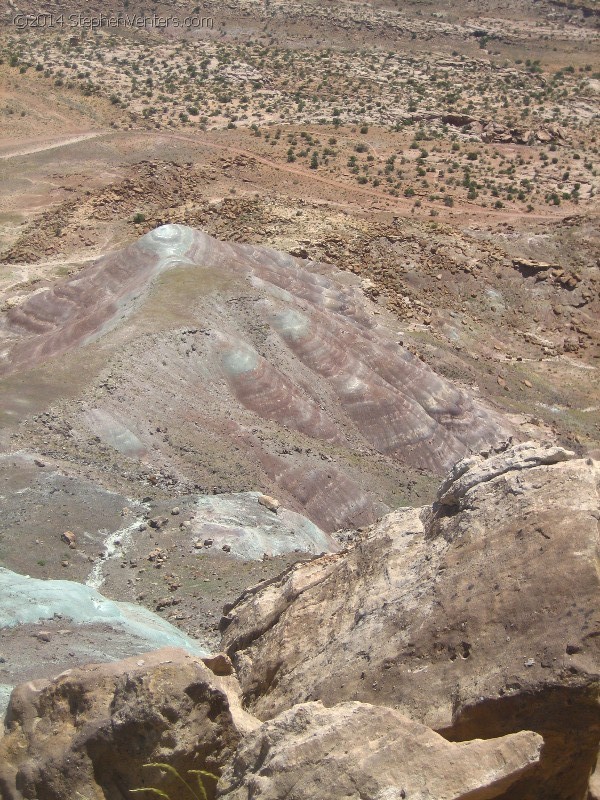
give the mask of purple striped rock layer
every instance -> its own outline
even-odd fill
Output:
[[[1,324],[0,376],[37,375],[58,357],[74,370],[95,357],[101,366],[76,403],[61,407],[75,443],[93,436],[128,459],[136,459],[147,470],[162,470],[207,489],[212,479],[218,491],[265,490],[327,531],[368,524],[391,506],[411,502],[410,489],[423,473],[438,475],[467,454],[507,437],[507,422],[396,343],[390,331],[373,314],[374,307],[347,276],[326,265],[308,262],[262,247],[220,242],[198,230],[167,224],[4,313]],[[9,399],[16,383],[9,377],[4,392]]]

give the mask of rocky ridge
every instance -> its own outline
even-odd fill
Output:
[[[270,800],[316,798],[478,800],[586,800],[600,741],[597,615],[598,465],[557,446],[526,443],[490,451],[459,462],[442,484],[432,506],[399,509],[356,536],[346,550],[293,566],[281,575],[245,592],[222,618],[224,653],[204,660],[171,648],[116,664],[69,670],[58,678],[25,684],[14,691],[0,748],[0,788],[8,800],[68,800],[74,784],[86,796],[122,800],[131,788],[151,785],[172,791],[172,775],[151,779],[138,765],[149,759],[167,762],[181,771],[205,768],[222,776],[216,786],[207,778],[207,796]]]
[[[394,710],[361,703],[343,703],[327,709],[320,703],[300,704],[265,724],[241,709],[239,685],[234,677],[225,675],[232,668],[225,655],[200,660],[172,647],[113,664],[94,665],[67,671],[52,681],[33,681],[14,690],[4,739],[0,741],[0,789],[7,800],[39,797],[66,800],[75,792],[85,797],[124,799],[132,789],[160,786],[160,791],[177,797],[182,785],[172,771],[144,771],[143,762],[165,764],[190,780],[200,770],[206,796],[237,799],[252,797],[274,800],[291,796],[301,800],[319,797],[358,797],[369,800],[382,797],[451,800],[492,800],[534,768],[540,757],[542,738],[533,732],[523,732],[485,741],[454,744]],[[224,770],[217,786],[215,779]]]
[[[486,741],[451,743],[424,726],[411,721],[395,710],[355,702],[341,703],[329,709],[317,702],[297,705],[260,726],[244,739],[219,783],[219,796],[231,800],[245,800],[249,797],[271,800],[289,797],[305,800],[324,797],[347,797],[373,800],[380,797],[447,800],[497,797],[534,768],[538,760],[542,742],[541,737],[531,732],[524,732]]]
[[[583,798],[599,741],[597,600],[598,466],[590,460],[577,459],[565,449],[526,443],[499,453],[469,459],[456,465],[431,507],[397,510],[383,519],[345,553],[326,556],[294,568],[267,587],[243,597],[223,618],[224,646],[235,663],[248,707],[262,719],[269,719],[298,703],[319,699],[328,705],[351,700],[389,706],[455,740],[496,736],[524,729],[535,729],[544,737],[545,747],[535,777],[525,778],[511,789],[510,798]]]

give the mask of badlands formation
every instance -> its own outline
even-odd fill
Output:
[[[184,775],[200,768],[209,798],[290,798],[584,800],[593,796],[599,736],[598,679],[598,464],[553,443],[519,442],[514,422],[448,381],[403,347],[389,320],[364,295],[356,280],[324,265],[259,247],[225,243],[183,225],[165,225],[31,297],[2,315],[4,407],[11,435],[4,440],[5,509],[1,678],[6,716],[0,747],[0,791],[6,800],[122,799],[144,785],[181,797],[177,777],[142,765],[165,762]],[[198,629],[198,596],[226,599],[221,617]],[[52,529],[59,514],[74,530]],[[42,412],[41,391],[54,397]],[[405,497],[397,496],[398,485],[413,487]]]
[[[135,790],[181,800],[600,800],[598,523],[600,254],[598,132],[600,11],[596,0],[201,0],[101,0],[8,0],[0,10],[0,723],[0,800],[131,800]]]
[[[5,798],[127,797],[130,789],[157,784],[168,793],[180,790],[171,772],[153,781],[140,765],[165,761],[183,774],[200,769],[222,777],[205,781],[211,797],[239,799],[392,798],[581,800],[594,796],[593,776],[600,734],[598,706],[597,567],[598,465],[559,447],[524,444],[497,453],[464,459],[448,474],[432,506],[391,512],[342,551],[301,564],[243,594],[222,619],[224,654],[203,659],[170,647],[115,663],[70,669],[53,679],[32,680],[13,691],[0,748],[0,788]]]

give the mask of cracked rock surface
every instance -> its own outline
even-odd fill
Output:
[[[244,739],[219,784],[219,797],[235,800],[246,800],[250,797],[262,800],[277,800],[287,797],[303,800],[325,797],[335,800],[345,798],[368,800],[407,798],[414,800],[480,800],[496,798],[537,764],[542,743],[541,736],[528,731],[486,741],[452,744],[424,726],[411,721],[395,710],[350,701],[325,709],[320,702],[298,705],[262,726]]]
[[[508,799],[560,798],[576,800],[585,797],[600,738],[600,710],[598,706],[598,466],[594,461],[575,458],[565,451],[528,444],[464,463],[442,487],[442,497],[459,496],[461,504],[397,510],[387,516],[347,551],[297,566],[263,589],[244,595],[222,620],[224,648],[234,660],[248,707],[262,719],[269,719],[295,704],[319,698],[326,705],[352,700],[392,707],[454,740],[495,737],[526,729],[538,731],[546,741],[540,765],[511,788]]]
[[[65,672],[52,681],[42,680],[22,684],[12,695],[5,737],[0,740],[0,795],[7,800],[42,798],[46,800],[66,800],[80,796],[97,799],[130,797],[129,789],[161,784],[161,789],[175,798],[181,787],[175,777],[168,773],[165,779],[141,766],[147,762],[167,762],[184,776],[191,768],[217,772],[233,753],[242,736],[259,723],[241,709],[236,678],[217,676],[197,658],[177,648],[165,648],[111,664],[94,664]]]

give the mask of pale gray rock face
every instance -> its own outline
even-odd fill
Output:
[[[495,454],[485,460],[480,456],[462,459],[456,463],[445,480],[441,483],[437,496],[437,503],[450,507],[460,505],[461,501],[471,489],[506,473],[522,471],[538,466],[555,464],[573,458],[576,454],[559,446],[540,447],[537,443],[528,442],[515,446],[511,450]]]
[[[595,770],[590,779],[588,800],[600,800],[600,758]]]
[[[219,772],[227,759],[231,757],[243,735],[254,729],[260,723],[241,709],[236,678],[217,676],[197,658],[177,648],[166,648],[115,663],[91,665],[67,671],[51,681],[41,680],[21,685],[13,693],[9,710],[7,734],[0,741],[0,796],[5,800],[71,800],[80,796],[92,800],[115,800],[130,797],[129,789],[160,784],[162,790],[177,798],[182,787],[173,776],[142,768],[146,762],[166,762],[188,778],[187,770],[198,769]],[[209,780],[212,791],[216,782]]]
[[[264,554],[275,556],[295,551],[316,554],[335,552],[338,548],[334,539],[302,515],[276,505],[277,501],[256,492],[198,496],[194,509],[194,518],[190,526],[190,535],[200,543],[210,540],[215,548],[228,547],[232,555],[248,560],[261,560]]]
[[[487,738],[527,729],[543,734],[546,744],[539,768],[517,782],[507,797],[517,800],[584,799],[600,736],[600,710],[598,704],[598,464],[573,458],[560,449],[521,445],[487,459],[479,456],[456,468],[453,479],[444,483],[438,503],[421,509],[402,509],[389,515],[345,554],[330,555],[295,568],[262,590],[246,593],[223,620],[223,646],[235,662],[249,709],[266,720],[300,702],[319,699],[329,706],[349,699],[392,707],[453,739]]]
[[[127,656],[167,646],[180,647],[197,656],[208,655],[207,649],[158,615],[139,605],[110,600],[92,588],[73,581],[34,579],[0,567],[0,642],[5,656],[0,663],[0,721],[4,717],[11,689],[17,684],[36,678],[52,676],[64,669],[90,662],[117,661]]]
[[[414,800],[490,800],[501,796],[537,763],[543,742],[540,736],[531,732],[523,732],[492,740],[463,743],[451,743],[429,729],[408,719],[395,710],[350,701],[327,709],[317,702],[298,705],[263,725],[244,739],[219,782],[218,797],[230,800],[282,800],[287,797],[296,800],[400,800],[405,797]]]

